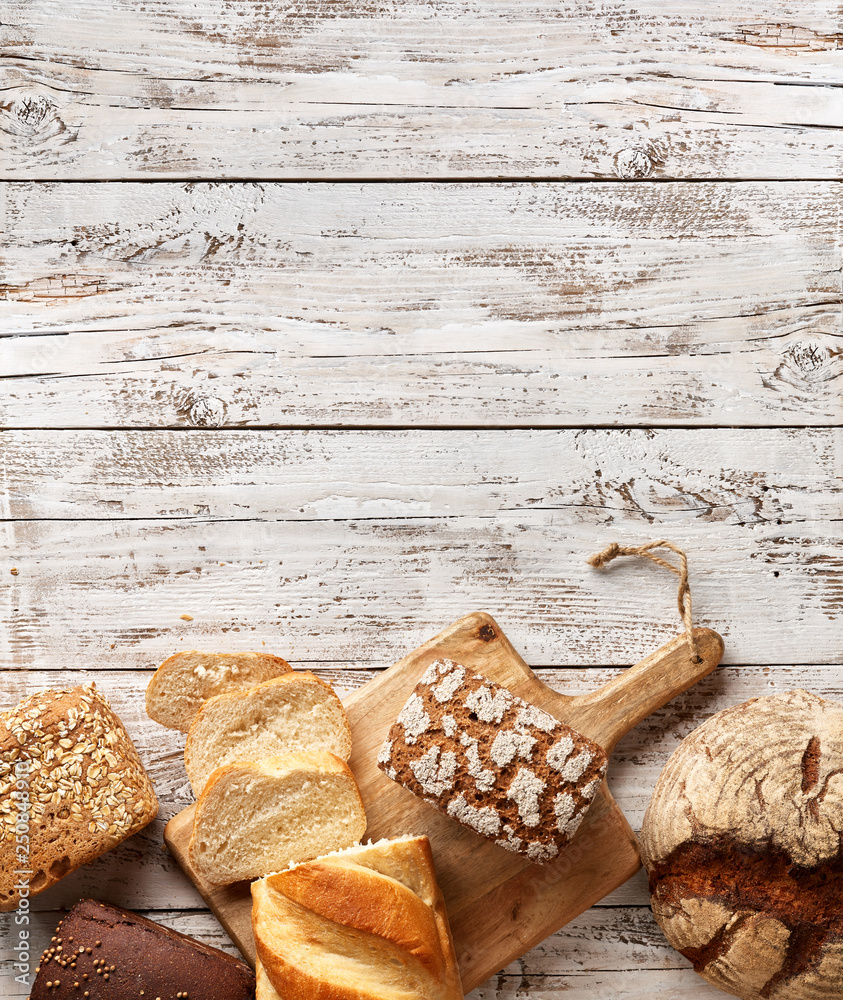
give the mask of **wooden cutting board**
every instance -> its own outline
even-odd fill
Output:
[[[430,662],[441,657],[452,658],[496,681],[595,740],[610,753],[618,740],[641,720],[715,669],[723,653],[723,641],[717,633],[703,628],[694,630],[704,662],[692,663],[685,637],[681,635],[595,692],[571,697],[554,692],[535,676],[490,616],[475,612],[458,621],[355,692],[344,702],[352,728],[354,751],[349,763],[359,784],[368,819],[367,838],[374,840],[406,834],[426,834],[431,840],[437,874],[447,906],[465,992],[470,991],[626,881],[641,865],[635,835],[604,783],[572,843],[552,865],[534,865],[467,830],[386,777],[376,766],[376,755],[409,694]],[[250,916],[251,904],[249,882],[218,888],[204,881],[190,866],[187,851],[195,809],[195,805],[177,814],[165,827],[166,844],[245,957],[254,965],[255,955]]]

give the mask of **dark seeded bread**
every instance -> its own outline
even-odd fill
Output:
[[[429,666],[392,728],[377,760],[383,772],[451,817],[508,850],[522,853],[538,864],[552,861],[575,833],[605,774],[607,759],[601,747],[499,685],[453,661],[439,660]]]
[[[255,975],[245,963],[222,952],[128,911],[88,898],[77,903],[59,924],[51,944],[42,957],[31,993],[31,1000],[169,1000],[185,997],[192,1000],[251,1000],[255,990]]]

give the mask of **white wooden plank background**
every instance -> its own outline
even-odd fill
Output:
[[[88,0],[70,5],[59,0],[8,0],[4,7],[2,140],[3,176],[16,179],[167,177],[297,178],[330,177],[837,178],[842,164],[840,142],[843,21],[838,8],[818,0],[709,2],[658,0],[559,3],[515,0],[398,2],[307,0],[288,5],[258,4],[245,0]]]
[[[0,443],[10,489],[4,498],[8,580],[12,610],[2,642],[20,665],[86,667],[93,654],[111,664],[149,666],[169,651],[174,629],[180,643],[206,644],[223,635],[254,643],[283,641],[287,655],[299,660],[356,659],[387,666],[464,612],[481,608],[493,613],[530,662],[545,664],[631,663],[678,630],[672,577],[652,566],[591,570],[584,558],[614,539],[629,543],[667,534],[691,553],[698,620],[723,632],[729,662],[841,662],[838,618],[843,602],[838,481],[843,434],[839,429],[695,430],[658,431],[304,432],[65,432],[6,432]]]
[[[801,687],[843,701],[839,632],[843,593],[843,457],[840,130],[843,21],[828,4],[751,2],[537,3],[302,3],[281,8],[244,1],[9,0],[0,21],[0,449],[0,710],[37,687],[96,679],[124,718],[155,781],[163,809],[153,827],[36,899],[35,941],[42,946],[66,905],[95,894],[234,951],[161,845],[163,823],[190,800],[180,760],[183,739],[145,718],[142,692],[154,666],[176,648],[271,649],[349,692],[467,609],[488,609],[551,687],[572,692],[595,688],[676,631],[673,580],[657,569],[623,562],[600,574],[582,560],[605,543],[667,536],[689,549],[696,616],[726,636],[726,665],[631,732],[612,755],[610,783],[636,829],[659,771],[679,740],[716,711],[755,696]],[[472,994],[472,1000],[716,999],[652,922],[642,873]],[[23,998],[8,976],[14,927],[0,915],[0,994]]]
[[[0,268],[3,330],[14,335],[1,342],[0,424],[7,427],[244,426],[547,426],[696,424],[767,425],[840,424],[843,414],[843,336],[841,332],[841,189],[834,183],[734,184],[280,185],[154,184],[7,184]]]

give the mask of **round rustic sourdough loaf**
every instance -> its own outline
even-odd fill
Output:
[[[649,876],[653,911],[669,942],[689,959],[698,973],[718,988],[747,1000],[818,1000],[843,997],[843,706],[799,690],[782,695],[755,699],[715,715],[680,744],[660,776],[643,822],[642,847]]]

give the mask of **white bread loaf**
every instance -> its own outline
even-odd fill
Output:
[[[313,1000],[462,1000],[463,994],[445,907],[435,876],[429,842],[426,837],[406,837],[340,851],[254,882],[252,921],[259,965],[257,1000]]]
[[[342,704],[332,688],[311,673],[290,672],[241,692],[229,692],[210,699],[200,709],[190,728],[185,747],[185,767],[195,795],[200,795],[210,775],[216,768],[235,761],[256,761],[288,752],[314,749],[328,750],[347,761],[351,751],[351,732]]]
[[[82,865],[89,863],[150,823],[157,815],[158,805],[154,790],[128,733],[104,696],[91,685],[46,690],[29,696],[14,709],[0,716],[0,911],[15,910],[20,899],[22,877],[15,870],[29,869],[29,897],[46,889]]]
[[[146,693],[146,711],[150,718],[169,728],[187,732],[198,711],[206,700],[227,691],[246,690],[260,683],[291,671],[289,664],[280,657],[258,652],[246,652],[230,654],[184,651],[172,655],[161,664],[149,682]]]
[[[347,763],[326,750],[284,754],[257,762],[233,763],[214,770],[198,800],[188,852],[193,865],[204,878],[217,885],[257,877],[359,842],[366,829],[365,811],[356,783]]]

